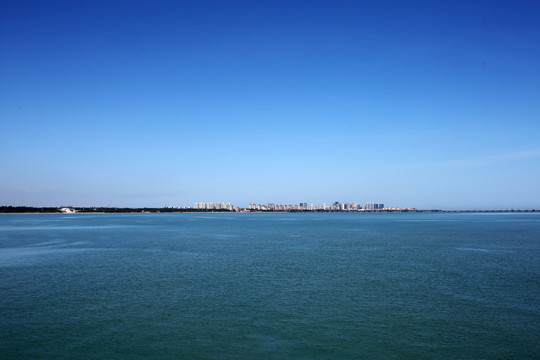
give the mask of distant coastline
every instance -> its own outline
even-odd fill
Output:
[[[358,210],[354,211],[346,210],[288,210],[284,211],[274,210],[255,210],[246,208],[242,208],[237,211],[224,209],[206,209],[184,208],[173,208],[169,207],[157,208],[151,208],[147,207],[139,208],[115,207],[39,207],[17,206],[0,206],[0,214],[73,214],[77,213],[86,214],[139,213],[143,214],[152,213],[154,214],[159,213],[259,213],[427,213],[511,213],[517,213],[540,212],[540,209],[499,209],[495,210],[481,209],[473,209],[451,210],[432,209],[380,210]]]

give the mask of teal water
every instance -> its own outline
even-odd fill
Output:
[[[232,214],[0,215],[0,359],[509,359],[536,359],[540,358],[540,214],[410,214]]]

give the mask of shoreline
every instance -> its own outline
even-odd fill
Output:
[[[44,214],[72,215],[81,214],[251,214],[274,213],[284,214],[287,213],[336,213],[359,214],[392,213],[540,213],[540,209],[523,209],[501,210],[441,210],[437,209],[415,210],[389,210],[367,211],[346,211],[324,210],[283,211],[168,211],[152,210],[134,209],[131,211],[124,211],[120,210],[116,211],[76,211],[72,212],[50,211],[0,211],[0,215],[9,214],[29,215]]]

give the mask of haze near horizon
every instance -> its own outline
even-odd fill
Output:
[[[242,207],[250,203],[288,203],[375,202],[395,206],[450,209],[540,208],[540,21],[540,3],[528,1],[427,2],[421,1],[227,1],[115,1],[111,2],[5,1],[0,7],[1,76],[0,97],[0,205],[57,206],[144,206],[191,205],[195,202],[231,202]]]

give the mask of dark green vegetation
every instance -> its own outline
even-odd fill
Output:
[[[0,213],[61,213],[60,209],[55,207],[36,207],[16,206],[4,206],[0,207]]]
[[[156,213],[171,213],[194,212],[231,212],[225,209],[213,210],[186,208],[130,208],[108,207],[67,207],[78,213]],[[0,213],[62,213],[61,208],[51,207],[37,207],[15,206],[2,206],[0,209]]]

